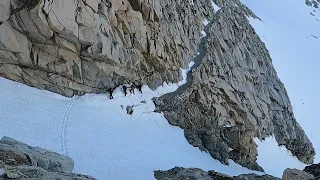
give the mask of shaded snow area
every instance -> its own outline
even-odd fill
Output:
[[[279,77],[285,85],[292,103],[295,116],[297,120],[305,131],[307,135],[311,140],[316,150],[317,154],[315,160],[317,164],[320,160],[320,133],[319,129],[320,123],[318,119],[318,110],[320,99],[319,93],[320,91],[320,80],[319,82],[320,72],[319,70],[320,66],[319,56],[320,38],[320,10],[306,6],[304,0],[295,1],[289,0],[263,0],[259,1],[251,0],[241,0],[246,5],[263,20],[263,22],[256,20],[250,19],[251,23],[254,27],[261,38],[268,48]],[[266,141],[262,142],[255,141],[259,144],[258,150],[259,154],[258,161],[260,165],[264,168],[266,172],[280,177],[284,169],[288,167],[302,169],[305,165],[301,164],[298,160],[290,155],[285,148],[278,148],[276,141],[272,137]],[[274,160],[274,162],[266,161],[266,159]]]
[[[230,161],[230,166],[226,166],[215,160],[209,155],[190,145],[185,138],[183,132],[180,128],[169,125],[163,114],[153,112],[155,107],[151,99],[175,90],[186,81],[186,73],[194,63],[191,62],[183,74],[184,80],[176,84],[165,84],[153,91],[146,86],[142,88],[142,95],[137,89],[134,95],[129,93],[126,98],[120,88],[116,89],[113,95],[114,99],[110,100],[108,94],[88,94],[81,97],[66,98],[49,92],[36,89],[14,82],[0,78],[0,125],[1,129],[0,136],[10,136],[33,146],[37,146],[67,155],[75,160],[75,172],[90,175],[100,179],[124,180],[129,179],[153,179],[153,170],[167,170],[176,166],[201,168],[205,170],[214,170],[231,175],[237,175],[252,172]],[[126,111],[127,106],[133,106],[133,115],[128,115]]]

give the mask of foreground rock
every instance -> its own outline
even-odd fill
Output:
[[[306,168],[302,171],[304,171],[314,176],[315,178],[320,179],[320,164],[312,164],[312,165],[305,167]]]
[[[294,169],[286,169],[283,174],[282,180],[313,180],[314,178],[314,176],[306,172],[300,170]]]
[[[90,180],[94,180],[94,178],[85,175],[73,174],[72,172],[74,164],[72,159],[68,157],[60,155],[56,153],[36,147],[31,147],[25,144],[10,138],[5,137],[0,140],[0,180],[11,179],[16,179],[51,180]]]
[[[301,127],[295,119],[290,101],[283,83],[278,78],[268,51],[266,47],[247,20],[247,15],[255,17],[239,0],[230,0],[224,1],[216,0],[215,2],[222,8],[215,15],[213,20],[206,28],[207,36],[200,45],[200,53],[195,60],[195,66],[189,74],[185,85],[180,87],[177,91],[154,100],[157,107],[156,111],[163,112],[169,123],[182,128],[189,143],[209,153],[224,164],[228,164],[228,159],[232,159],[243,166],[255,170],[264,171],[256,162],[257,146],[252,138],[256,137],[262,140],[274,134],[275,138],[279,145],[283,145],[289,150],[301,161],[308,164],[313,162],[315,152],[312,144]]]
[[[136,82],[149,85],[152,89],[158,86],[164,81],[176,82],[181,79],[180,68],[185,67],[193,59],[200,41],[200,31],[203,27],[202,21],[204,17],[211,18],[212,14],[211,6],[207,6],[209,0],[191,2],[187,1],[145,0],[28,0],[23,1],[11,0],[0,0],[0,76],[32,86],[61,94],[67,96],[89,92],[101,93],[107,89],[129,82]]]
[[[154,175],[157,180],[178,180],[182,179],[203,180],[279,180],[281,179],[272,176],[266,175],[261,176],[253,174],[242,175],[233,177],[212,171],[210,171],[206,172],[200,169],[196,168],[190,168],[188,169],[180,167],[176,167],[167,171],[156,171],[155,170]]]

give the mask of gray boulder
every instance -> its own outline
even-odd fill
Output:
[[[289,168],[285,170],[283,174],[282,180],[313,180],[314,178],[314,176],[306,172],[296,169],[289,169]]]
[[[302,171],[308,172],[307,173],[311,174],[317,178],[319,178],[320,180],[320,164],[312,164],[312,165],[305,167],[306,168]]]
[[[7,165],[20,165],[22,164],[26,165],[37,166],[49,171],[67,173],[71,173],[74,166],[74,162],[70,157],[62,156],[56,153],[37,147],[32,147],[20,142],[8,137],[3,137],[0,141],[0,150],[1,154],[0,159],[2,161]]]
[[[76,174],[72,173],[73,168],[74,164],[72,159],[47,150],[36,147],[32,147],[28,145],[8,137],[3,137],[0,141],[0,180],[11,179],[19,179],[48,180],[58,180],[56,179],[65,180],[91,180],[95,179],[89,176]]]
[[[127,106],[126,108],[127,114],[131,115],[133,112],[133,107],[131,106]]]

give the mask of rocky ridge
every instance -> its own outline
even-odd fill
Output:
[[[189,168],[175,167],[171,169],[166,171],[157,170],[159,171],[154,171],[154,177],[158,180],[178,180],[183,179],[206,180],[280,180],[280,178],[275,177],[268,175],[245,174],[237,176],[230,176],[216,172],[212,170],[207,172],[197,168]],[[316,180],[320,179],[319,175],[320,169],[320,164],[314,164],[306,167],[303,171],[296,169],[286,169],[283,173],[282,180]]]
[[[176,167],[166,171],[154,171],[154,175],[157,180],[178,180],[182,179],[205,180],[280,180],[280,178],[278,178],[268,175],[264,175],[260,176],[255,174],[247,174],[231,177],[233,176],[230,176],[213,171],[209,171],[207,172],[197,168],[188,168]]]
[[[248,21],[247,16],[256,17],[249,9],[238,0],[215,1],[221,8],[214,16],[212,21],[206,28],[207,37],[203,39],[199,50],[200,54],[196,58],[196,64],[188,76],[188,82],[175,92],[163,96],[154,100],[157,107],[156,111],[163,112],[170,124],[181,127],[185,131],[185,136],[190,144],[210,153],[214,158],[220,160],[223,164],[228,164],[228,158],[248,168],[260,171],[264,170],[256,163],[257,151],[257,146],[252,138],[256,137],[262,140],[269,136],[274,135],[278,144],[284,146],[303,163],[312,163],[315,153],[312,144],[294,117],[291,104],[284,86],[277,76],[268,51],[266,47]]]
[[[209,0],[200,0],[193,3],[186,1],[142,0],[63,0],[59,1],[47,0],[5,0],[0,2],[0,76],[32,86],[61,94],[66,96],[79,95],[89,92],[94,93],[100,93],[116,86],[130,82],[136,82],[149,85],[149,87],[154,88],[161,85],[163,81],[176,82],[181,79],[180,67],[184,68],[193,59],[200,41],[200,31],[203,27],[202,21],[204,17],[211,19],[212,11]]]
[[[94,180],[93,177],[77,174],[72,173],[74,163],[72,159],[44,149],[37,147],[32,147],[23,143],[7,137],[3,137],[0,141],[0,180],[13,179],[20,180],[24,179],[42,180],[46,179],[47,180]]]

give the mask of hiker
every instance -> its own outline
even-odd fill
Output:
[[[127,94],[127,86],[125,85],[123,85],[122,88],[126,97]]]
[[[108,92],[109,90],[109,95],[110,99],[113,99],[113,94],[112,96],[113,92],[113,88],[109,88]]]
[[[137,87],[140,92],[142,93],[142,85],[139,84]]]
[[[131,84],[130,89],[130,93],[133,93],[134,95],[134,88],[135,88],[133,84]]]

